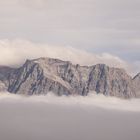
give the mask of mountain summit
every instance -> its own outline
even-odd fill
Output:
[[[126,73],[123,69],[109,67],[104,64],[99,64],[91,66],[85,66],[75,65],[68,61],[63,61],[58,59],[46,58],[40,58],[38,59],[28,60],[19,68],[0,67],[0,90],[6,90],[11,93],[31,95],[47,94],[48,92],[52,92],[58,95],[79,95],[86,96],[90,92],[95,91],[99,94],[103,94],[107,96],[114,96],[122,98],[126,98],[137,97],[139,96],[138,92],[139,90],[140,78],[140,74],[133,78]]]

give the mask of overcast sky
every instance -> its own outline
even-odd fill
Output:
[[[84,49],[93,53],[101,53],[105,52],[114,55],[116,55],[125,60],[138,65],[140,64],[140,13],[140,0],[76,0],[0,0],[0,39],[16,39],[18,38],[31,41],[35,43],[46,43],[52,45],[67,46],[71,46],[80,49]]]

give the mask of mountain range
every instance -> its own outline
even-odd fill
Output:
[[[103,94],[107,96],[113,96],[123,98],[136,98],[140,97],[140,73],[133,78],[129,75],[128,75],[124,69],[110,67],[104,64],[99,64],[91,66],[81,66],[78,64],[75,65],[68,61],[63,61],[58,59],[48,58],[38,58],[40,59],[27,60],[21,67],[17,68],[12,68],[5,66],[0,66],[0,91],[7,91],[11,93],[17,94],[32,95],[38,95],[42,94],[45,95],[50,92],[52,92],[60,96],[63,95],[78,95],[85,96],[89,94],[90,92],[94,91],[98,94]]]

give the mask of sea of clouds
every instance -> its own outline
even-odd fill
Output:
[[[77,106],[81,107],[83,106],[93,108],[91,107],[96,107],[109,110],[129,111],[132,112],[140,112],[140,99],[122,99],[114,97],[107,96],[101,95],[103,94],[98,94],[94,92],[89,93],[89,95],[87,96],[81,96],[77,95],[73,96],[58,96],[51,92],[46,95],[37,95],[29,96],[12,94],[7,92],[1,92],[0,95],[0,103],[7,102],[11,103],[15,102],[20,103],[38,103],[49,104],[65,106]]]
[[[106,97],[102,95],[98,95],[98,96],[93,93],[86,97],[76,96],[69,96],[71,97],[63,96],[61,97],[55,96],[52,92],[45,96],[28,96],[18,95],[7,93],[0,93],[0,139],[5,140],[40,140],[89,140],[132,140],[136,140],[140,139],[140,132],[139,134],[140,126],[140,100],[138,99],[125,100],[112,97]]]

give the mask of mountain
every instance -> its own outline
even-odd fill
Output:
[[[4,66],[0,66],[0,91],[7,91],[8,85],[9,87],[8,80],[8,78],[10,75],[15,69],[8,67]],[[5,82],[6,80],[7,82]]]
[[[38,58],[40,59],[27,60],[24,65],[19,68],[0,67],[0,85],[10,93],[21,94],[31,95],[46,94],[49,92],[53,92],[58,95],[79,95],[86,96],[90,91],[95,91],[99,94],[103,94],[107,96],[114,96],[122,98],[126,98],[137,97],[137,92],[140,90],[138,85],[140,82],[140,74],[134,78],[131,78],[123,69],[115,68],[111,68],[104,64],[99,64],[91,66],[85,66],[75,65],[68,61],[63,61],[58,59],[46,58]]]
[[[133,79],[133,84],[135,85],[133,85],[137,94],[137,97],[140,97],[140,73],[138,73]]]

